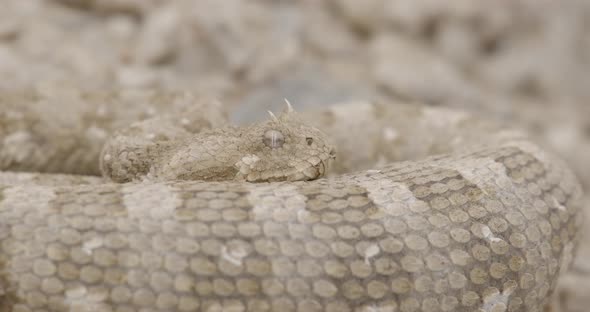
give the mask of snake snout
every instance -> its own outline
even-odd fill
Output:
[[[336,158],[336,149],[333,147],[332,147],[329,152],[329,156],[331,160],[335,160]]]

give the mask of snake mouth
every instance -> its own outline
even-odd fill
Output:
[[[322,177],[326,174],[328,166],[324,160],[321,160],[319,164],[316,167],[316,168],[318,171],[318,177]]]
[[[303,171],[307,179],[304,180],[313,180],[321,178],[325,176],[330,166],[330,163],[333,158],[331,157],[326,159],[321,159],[319,163],[313,166],[311,166],[307,169]]]
[[[324,177],[327,173],[334,158],[332,155],[325,158],[320,158],[317,164],[307,163],[307,166],[302,169],[294,166],[278,171],[271,172],[267,174],[262,173],[262,174],[250,172],[242,172],[241,167],[236,165],[237,172],[236,176],[238,179],[253,183],[270,182],[299,181],[309,181],[318,179]]]
[[[292,172],[277,180],[284,181],[310,181],[318,179],[324,177],[329,167],[326,160],[321,160],[318,164],[314,165],[310,165],[310,166],[303,170],[293,170]]]
[[[303,170],[298,170],[293,168],[287,172],[283,172],[275,174],[267,175],[254,175],[250,174],[244,175],[240,175],[242,179],[248,182],[254,183],[275,182],[284,182],[288,181],[292,182],[297,181],[308,181],[315,180],[319,178],[323,177],[326,171],[326,164],[322,161],[315,166],[311,165]]]

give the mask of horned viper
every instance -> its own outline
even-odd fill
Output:
[[[482,311],[541,311],[558,278],[570,263],[581,226],[580,187],[570,169],[519,133],[458,111],[413,105],[362,102],[305,112],[299,116],[290,110],[247,128],[226,127],[221,105],[181,93],[149,92],[90,93],[70,92],[47,94],[31,91],[0,96],[0,216],[0,311]],[[324,177],[331,162],[333,173]]]

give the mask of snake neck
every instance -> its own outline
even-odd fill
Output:
[[[234,180],[239,170],[235,165],[242,158],[240,148],[241,133],[238,128],[232,127],[206,131],[197,135],[181,139],[181,142],[167,143],[161,144],[155,149],[163,149],[154,153],[160,156],[160,160],[154,167],[155,172],[158,179],[171,180],[188,180],[219,181]]]

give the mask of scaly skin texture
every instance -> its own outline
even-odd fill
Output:
[[[125,91],[104,93],[69,90],[60,91],[28,90],[0,94],[0,168],[4,170],[95,175],[100,175],[98,156],[108,138],[115,130],[127,127],[134,122],[160,116],[165,113],[183,114],[179,121],[187,125],[185,131],[191,133],[199,132],[205,129],[222,127],[226,122],[226,117],[220,103],[212,100],[196,98],[190,94],[182,92],[147,92]],[[165,133],[165,129],[160,129],[161,132]]]
[[[88,185],[76,185],[76,179],[63,176],[2,173],[0,199],[0,283],[2,291],[0,311],[442,311],[542,311],[559,277],[571,261],[580,229],[580,187],[567,167],[522,137],[507,131],[492,132],[473,118],[452,111],[366,103],[362,105],[340,107],[313,116],[325,119],[327,132],[343,127],[363,129],[373,135],[360,154],[361,163],[395,154],[399,156],[452,152],[419,160],[391,163],[379,168],[305,182],[248,183],[238,182],[155,182],[112,184],[86,178]],[[377,112],[384,117],[404,112],[409,129],[377,117],[361,128],[359,123]],[[440,142],[458,130],[461,142]],[[433,128],[449,130],[422,136],[422,131]],[[342,118],[360,108],[356,120]],[[337,146],[346,140],[346,135],[335,136]],[[358,166],[344,156],[345,166]]]

